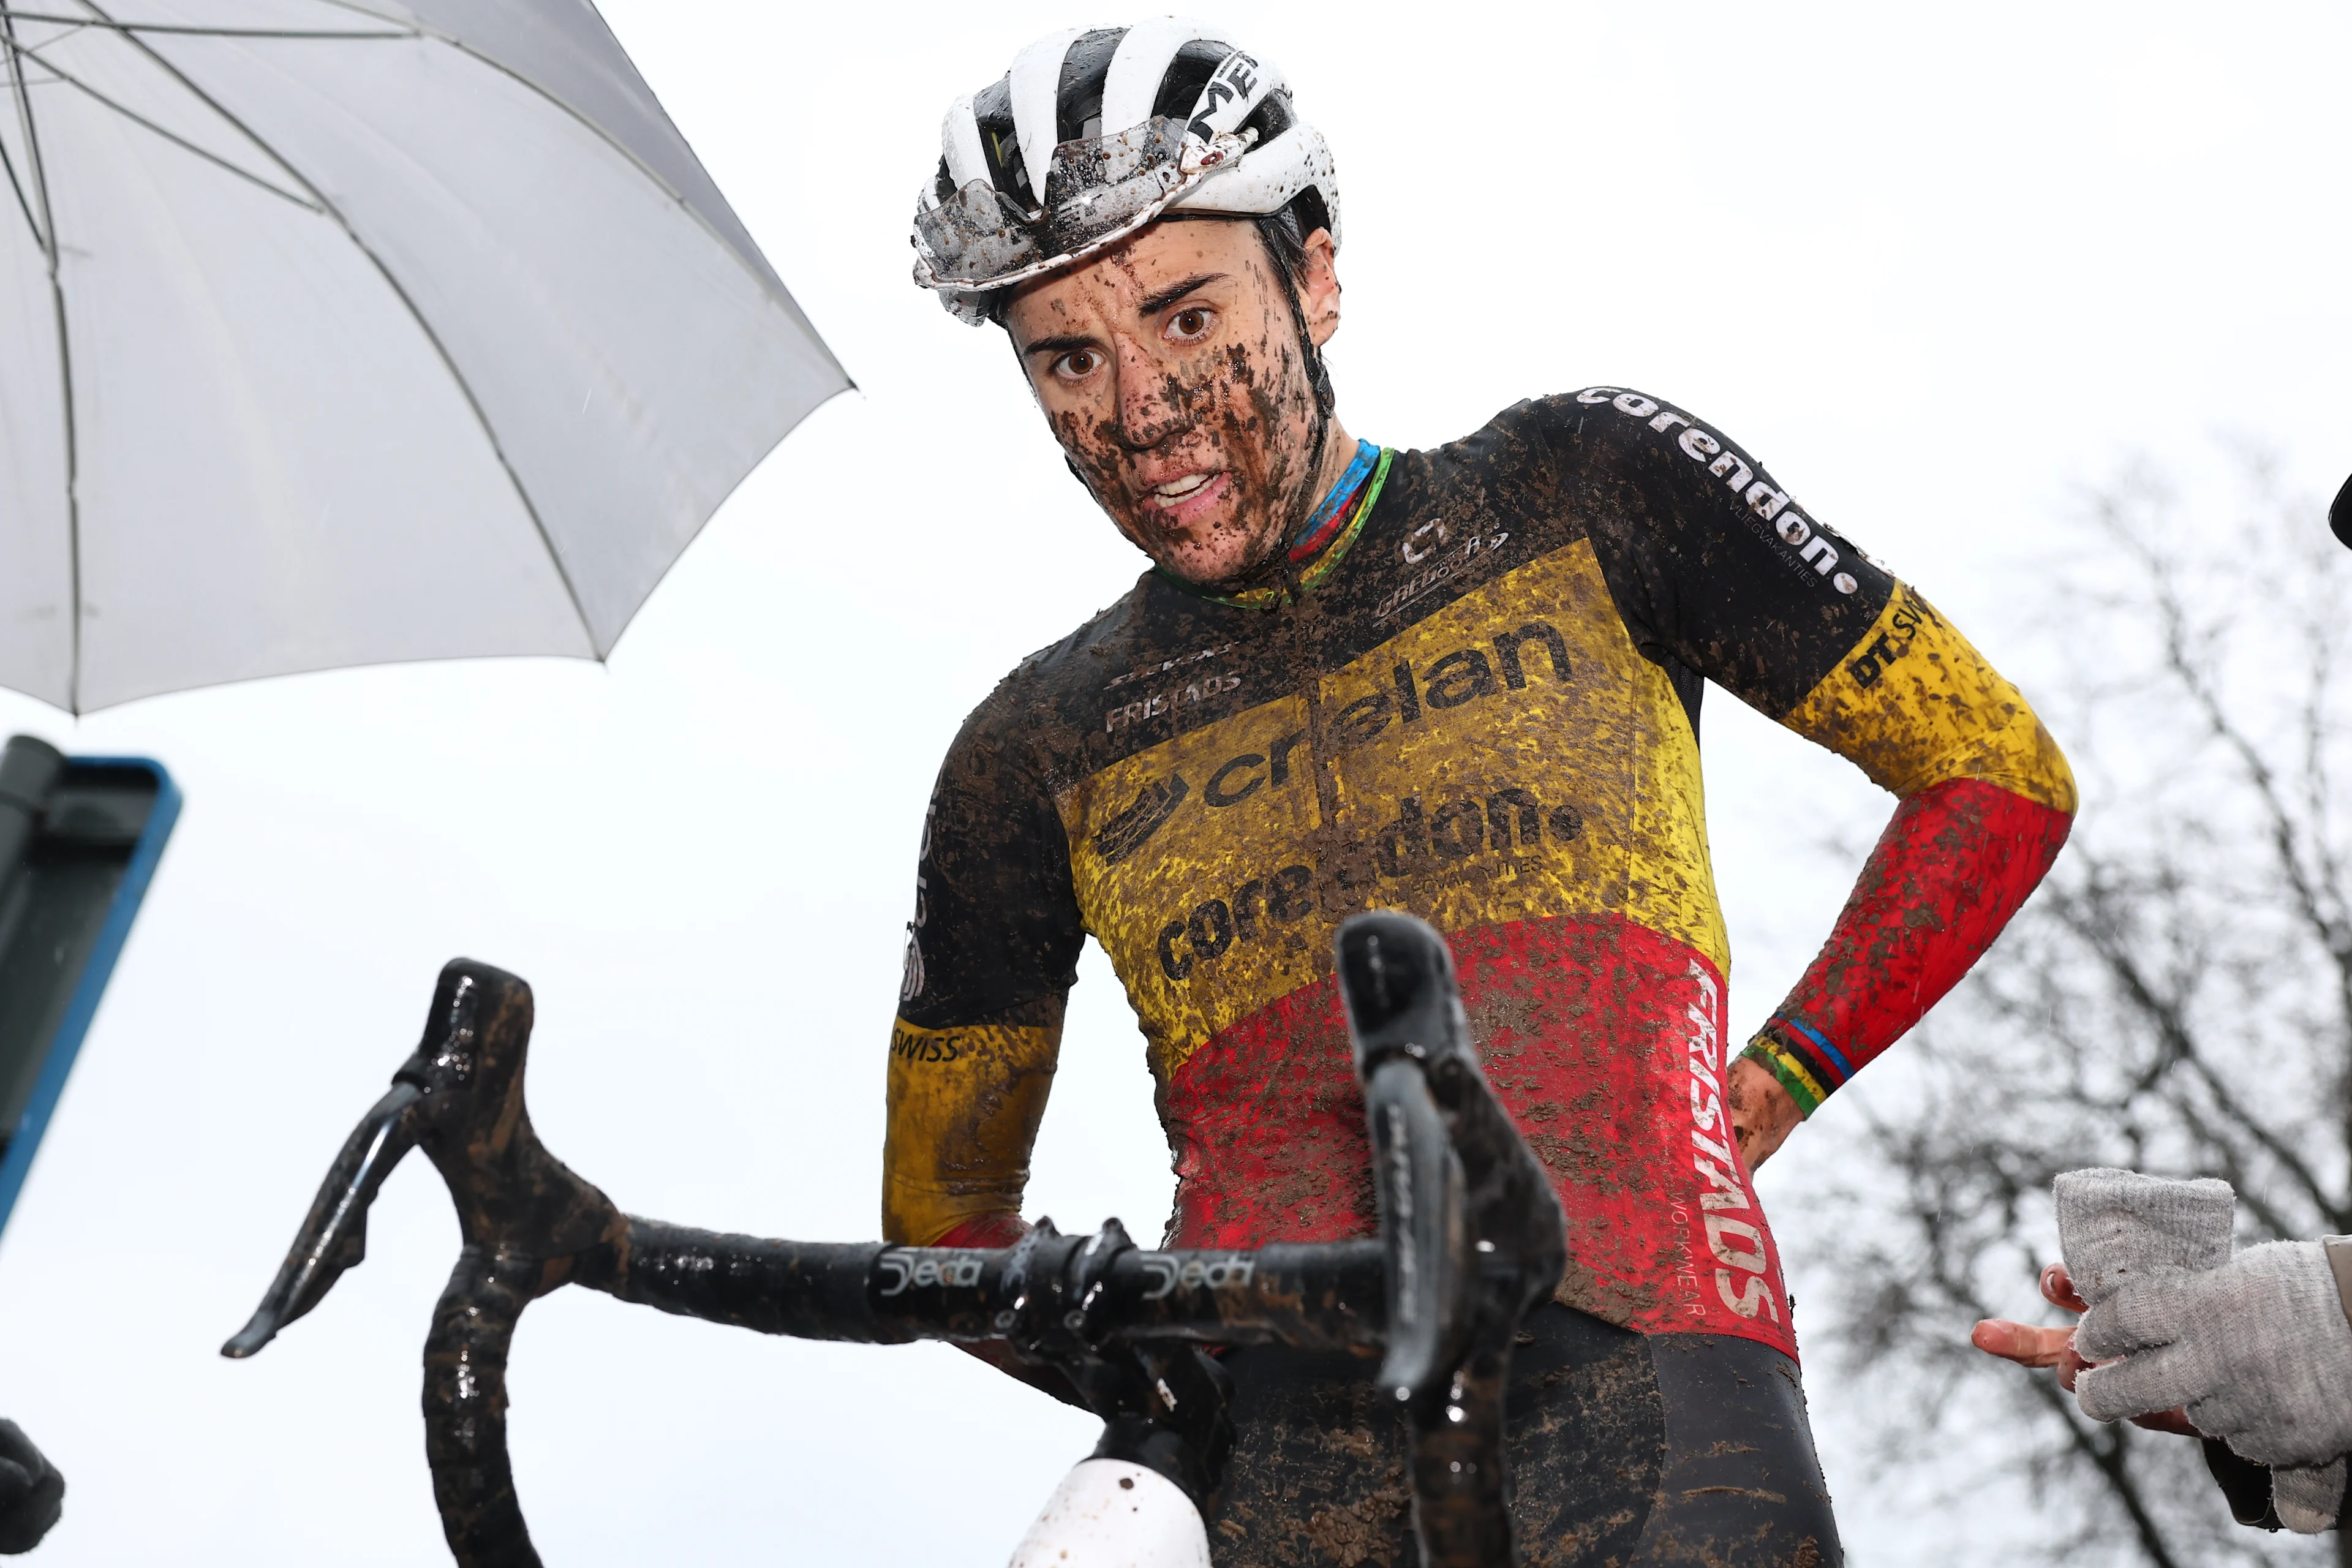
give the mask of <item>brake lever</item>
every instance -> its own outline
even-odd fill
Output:
[[[416,1143],[416,1108],[423,1091],[412,1083],[396,1082],[356,1127],[331,1165],[284,1262],[248,1323],[222,1346],[222,1354],[241,1360],[259,1352],[280,1330],[316,1308],[344,1272],[364,1260],[366,1215],[386,1176]]]
[[[1367,1104],[1389,1279],[1389,1346],[1380,1383],[1405,1409],[1412,1436],[1415,1526],[1427,1568],[1484,1568],[1518,1561],[1508,1520],[1502,1431],[1507,1361],[1521,1319],[1556,1289],[1567,1263],[1564,1215],[1545,1173],[1482,1078],[1445,940],[1425,922],[1395,911],[1374,911],[1347,921],[1336,940],[1340,986]]]
[[[573,1268],[611,1251],[625,1237],[625,1219],[603,1194],[547,1152],[531,1127],[525,1100],[523,1070],[534,1008],[528,983],[487,964],[459,958],[444,965],[418,1047],[394,1073],[392,1088],[361,1121],[327,1173],[285,1261],[248,1324],[223,1346],[223,1354],[237,1360],[253,1355],[287,1325],[316,1308],[340,1277],[364,1258],[366,1215],[384,1180],[411,1148],[421,1145],[441,1173],[456,1205],[465,1247],[503,1259],[509,1273],[524,1263],[538,1268],[533,1298],[566,1281]]]
[[[226,1357],[247,1358],[320,1301],[343,1272],[364,1258],[365,1214],[387,1175],[410,1148],[421,1146],[442,1175],[457,1210],[464,1246],[435,1310],[425,1354],[428,1458],[447,1540],[459,1563],[538,1568],[513,1488],[505,1441],[504,1373],[512,1330],[525,1305],[567,1282],[606,1284],[624,1268],[629,1222],[603,1193],[568,1169],[541,1144],[527,1113],[523,1074],[534,1009],[530,989],[521,978],[462,958],[442,969],[419,1047],[394,1074],[393,1087],[361,1122],[331,1168],[278,1275],[248,1324],[222,1347]]]

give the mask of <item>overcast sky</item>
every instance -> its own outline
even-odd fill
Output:
[[[438,965],[461,952],[520,972],[539,994],[530,1109],[549,1146],[631,1211],[707,1226],[842,1240],[876,1233],[884,1062],[923,797],[957,721],[1011,665],[1120,595],[1140,567],[1066,472],[997,333],[959,326],[908,282],[907,220],[949,100],[994,79],[1034,35],[1128,16],[1031,4],[833,5],[613,0],[610,23],[861,389],[821,408],[749,479],[654,596],[607,666],[528,660],[331,673],[149,700],[80,721],[0,693],[0,731],[163,760],[187,792],[183,819],[0,1250],[0,1405],[58,1460],[72,1486],[47,1563],[428,1563],[442,1559],[417,1418],[419,1344],[457,1241],[438,1181],[415,1159],[376,1204],[367,1263],[253,1363],[215,1353],[254,1307],[337,1144],[413,1045]],[[2034,689],[2067,665],[2003,657],[2050,537],[2093,484],[2140,453],[2199,472],[2226,439],[2267,442],[2321,500],[2352,467],[2352,208],[2346,202],[2352,25],[2343,5],[1605,6],[1264,5],[1211,13],[1281,66],[1335,150],[1345,205],[1346,321],[1330,354],[1349,428],[1390,446],[1446,441],[1521,397],[1606,382],[1669,396],[1759,452],[1803,506],[1884,556]],[[551,1564],[691,1560],[995,1565],[1096,1426],[942,1348],[851,1349],[763,1341],[568,1290],[530,1309],[517,1342],[512,1435],[520,1496]],[[1844,891],[1819,843],[1874,837],[1888,799],[1716,692],[1706,705],[1706,770],[1741,1037],[1781,994]],[[1031,1213],[1157,1233],[1171,1191],[1139,1037],[1105,963],[1089,951],[1039,1155]],[[1811,1373],[1854,1562],[1913,1560],[1837,1436],[1826,1365]],[[1760,1182],[1768,1205],[1793,1211],[1822,1172],[1802,1132]]]

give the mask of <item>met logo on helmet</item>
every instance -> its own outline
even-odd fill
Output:
[[[1206,142],[1223,130],[1231,128],[1218,122],[1228,117],[1219,112],[1230,102],[1248,103],[1256,86],[1257,61],[1237,50],[1223,63],[1206,84],[1186,131]]]

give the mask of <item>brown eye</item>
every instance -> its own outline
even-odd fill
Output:
[[[1205,307],[1194,306],[1179,310],[1171,320],[1169,331],[1171,337],[1185,341],[1195,340],[1206,334],[1212,322],[1212,314]]]
[[[1075,350],[1062,356],[1053,366],[1055,374],[1068,380],[1083,379],[1098,368],[1101,357],[1092,350]]]

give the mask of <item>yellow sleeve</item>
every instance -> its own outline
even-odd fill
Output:
[[[1780,722],[1854,763],[1874,782],[1903,798],[1956,779],[1981,780],[2070,816],[2076,807],[2075,787],[2067,760],[2021,693],[1915,590],[1898,583],[1885,610],[1847,656]]]
[[[1005,1024],[928,1029],[897,1019],[893,1027],[888,1065],[881,1231],[886,1241],[926,1246],[969,1218],[992,1213],[1018,1215],[1029,1172],[1029,1156],[1050,1090],[1061,1035],[1058,1004],[1050,1026]]]

